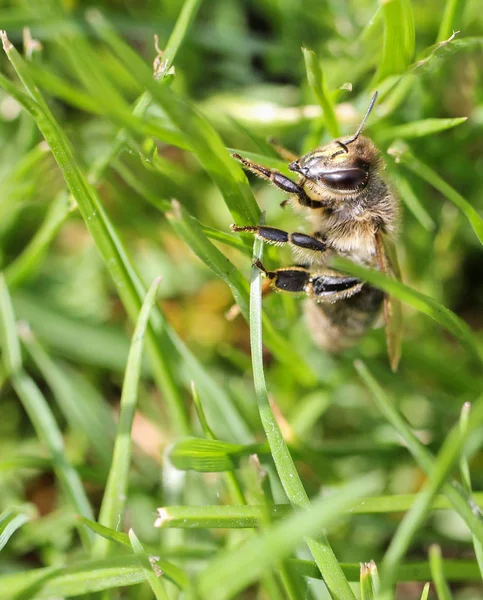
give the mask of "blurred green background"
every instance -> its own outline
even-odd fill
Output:
[[[480,242],[463,212],[414,171],[420,163],[433,170],[481,214],[483,207],[483,14],[480,0],[455,1],[456,11],[445,32],[444,1],[413,1],[415,49],[407,55],[398,40],[387,40],[387,21],[377,0],[205,0],[182,41],[167,85],[211,122],[227,148],[257,154],[279,165],[266,139],[272,136],[300,155],[331,139],[318,101],[308,82],[301,47],[312,49],[321,62],[326,88],[343,134],[354,133],[374,88],[382,93],[366,130],[384,154],[388,178],[401,197],[403,209],[398,248],[404,283],[445,305],[469,325],[480,348],[483,308],[483,259]],[[152,527],[156,506],[236,503],[219,475],[176,471],[162,458],[169,445],[187,434],[203,436],[192,402],[189,380],[206,375],[210,381],[199,393],[215,435],[226,442],[265,442],[252,384],[248,326],[241,315],[230,321],[225,316],[234,301],[229,287],[196,257],[166,216],[173,198],[204,226],[226,234],[216,245],[248,279],[251,253],[228,232],[233,219],[218,188],[203,166],[211,150],[185,151],[183,143],[193,133],[174,122],[167,108],[151,102],[145,117],[165,132],[157,136],[133,125],[115,154],[109,154],[119,132],[128,122],[124,113],[145,89],[143,79],[98,36],[92,25],[96,8],[149,67],[156,57],[154,35],[164,49],[183,5],[180,1],[0,2],[0,26],[29,61],[32,75],[73,149],[75,158],[97,190],[102,206],[146,286],[161,274],[160,309],[197,366],[167,343],[164,357],[188,424],[184,430],[176,425],[148,360],[144,363],[133,430],[135,444],[123,530],[133,527],[143,543],[163,545],[188,572],[200,570],[214,552],[241,542],[244,530],[168,530],[161,533]],[[33,119],[4,91],[0,91],[0,263],[9,287],[23,345],[24,367],[47,399],[64,439],[66,454],[79,473],[95,513],[99,510],[108,471],[132,325],[113,279],[68,191],[63,177]],[[284,429],[309,496],[336,488],[361,473],[379,471],[385,495],[418,493],[426,477],[377,408],[353,367],[354,359],[363,359],[422,441],[437,452],[464,404],[482,394],[482,368],[456,339],[428,316],[405,306],[402,362],[396,376],[388,366],[383,329],[371,331],[358,346],[335,358],[314,347],[301,314],[301,300],[274,295],[263,302],[271,326],[285,342],[278,355],[271,346],[264,349],[268,392],[283,416]],[[0,559],[2,574],[74,562],[81,553],[70,504],[60,492],[46,449],[3,369],[0,428],[0,510],[29,502],[39,515],[11,538]],[[400,519],[400,514],[372,514],[343,519],[331,530],[330,541],[341,563],[380,561]],[[472,559],[471,534],[454,511],[432,512],[411,543],[408,559],[426,561],[429,543],[439,543],[446,559]],[[249,176],[257,202],[269,224],[296,231],[304,221],[279,205],[284,198],[278,190]],[[424,135],[419,129],[408,136],[395,127],[428,119],[446,119],[468,117],[456,127]],[[450,584],[455,598],[481,598],[483,588],[470,578]],[[474,490],[483,486],[482,454],[476,452],[470,463]],[[400,582],[398,598],[420,598],[422,584]],[[275,502],[286,501],[270,460],[265,456]],[[290,265],[290,254],[266,248],[268,265]],[[152,598],[148,585],[119,591],[121,598]],[[263,585],[253,587],[239,598],[273,598]],[[1,72],[22,89],[5,54],[0,59]],[[323,586],[310,579],[306,597],[326,598]],[[395,159],[410,146],[416,168]],[[251,481],[252,467],[242,461],[240,479]],[[216,410],[215,389],[232,409]],[[455,28],[461,31],[452,42],[439,45]],[[242,483],[250,502],[251,483]]]

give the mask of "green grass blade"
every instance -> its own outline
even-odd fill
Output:
[[[10,298],[4,277],[0,274],[0,304],[1,338],[5,368],[10,375],[12,384],[26,411],[41,442],[47,446],[53,459],[55,472],[66,494],[76,511],[88,518],[92,518],[92,509],[78,474],[66,457],[62,435],[48,404],[37,385],[22,369],[20,345],[16,330],[16,323]],[[90,537],[86,537],[81,531],[81,535],[86,548],[90,548]]]
[[[446,580],[453,582],[461,582],[466,584],[470,582],[481,582],[480,574],[477,566],[474,561],[468,560],[454,560],[448,559],[444,561]],[[422,562],[410,562],[405,564],[399,565],[396,574],[398,582],[412,582],[417,581],[424,582],[431,578],[430,566],[428,561]],[[289,559],[289,564],[294,566],[298,573],[307,577],[320,580],[321,576],[314,562],[305,560],[295,559]],[[359,582],[360,572],[360,564],[348,564],[342,563],[343,570],[349,581],[354,582]]]
[[[323,112],[326,126],[331,136],[334,138],[340,137],[340,131],[335,114],[334,106],[329,94],[326,83],[323,71],[319,60],[314,52],[305,48],[302,48],[309,85],[315,94]]]
[[[310,503],[276,419],[268,400],[263,365],[262,338],[262,323],[261,274],[257,267],[253,265],[250,292],[250,336],[254,382],[260,416],[267,438],[281,483],[290,502],[296,507],[305,509],[309,508]],[[308,538],[307,543],[322,574],[332,597],[337,598],[354,598],[353,593],[326,538],[322,535],[318,540]],[[260,240],[256,240],[254,246],[254,260],[261,260],[263,245]]]
[[[475,496],[472,489],[471,478],[467,456],[463,452],[460,459],[460,469],[462,485],[468,497],[471,497],[475,503],[476,501]],[[471,409],[471,405],[469,402],[465,402],[462,407],[460,417],[460,428],[462,436],[467,436],[468,422]],[[483,546],[477,538],[473,534],[472,538],[475,554],[483,580]],[[475,512],[479,509],[475,508]],[[481,507],[480,510],[480,516],[481,514]]]
[[[441,549],[438,545],[432,544],[429,549],[429,559],[432,577],[436,590],[438,596],[438,600],[452,600],[452,596],[445,578],[444,568],[444,562],[442,558]]]
[[[336,257],[333,264],[341,270],[368,282],[398,299],[402,302],[431,317],[455,336],[474,358],[478,362],[483,361],[483,351],[468,325],[464,321],[451,311],[432,298],[421,293],[397,281],[386,276],[378,271],[365,268],[340,257]]]
[[[343,489],[326,498],[318,498],[308,510],[295,513],[261,535],[250,539],[241,547],[229,552],[223,551],[221,556],[216,557],[198,577],[196,588],[203,599],[216,600],[228,599],[261,576],[265,570],[287,557],[305,537],[316,534],[331,523],[337,516],[348,510],[358,496],[362,496],[380,484],[372,477],[367,477],[356,482],[349,484]],[[344,575],[342,584],[336,584],[338,573],[329,572],[327,579],[324,574],[324,580],[334,600],[347,600],[354,597]],[[343,572],[338,562],[337,571]],[[330,559],[326,559],[326,563],[330,563]]]
[[[423,227],[428,231],[434,231],[436,228],[436,224],[421,202],[406,178],[398,174],[395,178],[395,183],[401,200]]]
[[[30,600],[48,600],[52,598],[64,598],[77,597],[87,594],[137,584],[146,580],[146,574],[137,557],[133,556],[114,558],[113,559],[79,562],[75,566],[63,567],[49,567],[8,575],[0,576],[0,586],[2,590],[2,600],[15,600],[26,598]]]
[[[425,473],[429,476],[434,471],[435,460],[433,456],[416,437],[404,419],[399,413],[381,387],[362,361],[356,361],[355,365],[358,373],[371,391],[378,407],[385,417],[397,431],[409,450]],[[483,543],[483,523],[474,512],[471,499],[463,491],[460,486],[452,482],[447,482],[443,489],[445,495],[479,541]]]
[[[156,295],[161,278],[157,278],[153,283],[143,303],[132,338],[121,395],[119,419],[111,466],[109,473],[99,514],[99,522],[108,527],[115,528],[117,524],[122,525],[128,490],[128,478],[132,449],[131,432],[137,400],[137,392],[140,374],[144,340],[150,313],[155,302]],[[104,556],[107,552],[109,545],[100,537],[96,542],[94,550],[97,556]]]
[[[452,187],[439,176],[435,171],[415,157],[409,152],[404,152],[398,158],[402,164],[436,189],[459,209],[466,216],[479,240],[483,245],[483,220],[473,206]]]
[[[379,577],[377,567],[374,561],[370,561],[369,563],[361,563],[360,570],[360,580],[361,600],[376,600],[380,585]]]
[[[132,547],[129,535],[104,526],[92,520],[87,519],[83,517],[78,517],[79,521],[91,531],[107,540],[128,548]],[[166,577],[181,589],[187,589],[189,586],[189,579],[181,569],[169,562],[162,560],[156,562]],[[150,546],[147,550],[151,553],[157,553],[159,550]],[[104,563],[104,559],[99,559],[96,562]]]
[[[396,566],[401,563],[404,556],[407,551],[414,536],[424,521],[435,496],[450,476],[455,464],[458,460],[464,445],[468,440],[470,436],[483,422],[483,397],[474,404],[466,437],[462,436],[459,424],[453,428],[444,443],[440,452],[437,457],[432,471],[427,482],[410,510],[405,516],[392,539],[381,565],[381,598],[387,598],[391,597],[389,593],[390,586],[396,581]]]
[[[35,512],[32,506],[26,504],[25,506],[10,508],[2,512],[0,516],[0,551],[5,547],[11,537],[17,530],[34,517]]]
[[[459,118],[442,118],[426,119],[386,128],[377,136],[377,140],[383,143],[397,139],[413,139],[435,134],[455,127],[467,121],[467,117],[461,117]]]
[[[436,42],[443,42],[449,38],[453,33],[459,29],[460,24],[465,4],[464,0],[446,0],[446,2],[437,37]]]
[[[35,338],[29,328],[25,326],[19,332],[24,346],[27,350],[40,372],[52,391],[55,399],[64,417],[74,431],[78,431],[88,439],[104,471],[108,471],[111,459],[115,426],[112,414],[103,404],[96,403],[91,394],[82,395],[77,380],[73,379],[63,368],[52,359]]]
[[[29,243],[22,252],[5,270],[5,277],[10,289],[18,286],[26,280],[39,265],[48,249],[56,234],[69,215],[73,208],[71,201],[65,193],[62,193],[53,201],[42,224]]]
[[[145,571],[147,580],[156,599],[157,600],[169,600],[169,597],[163,583],[162,578],[163,574],[155,559],[153,557],[153,565],[150,561],[150,558],[147,556],[143,547],[133,530],[131,528],[128,535],[134,552],[138,557]]]
[[[429,593],[430,589],[430,584],[428,581],[424,586],[423,590],[421,594],[420,600],[428,600]]]
[[[382,58],[379,64],[378,70],[374,81],[379,82],[392,75],[403,73],[410,64],[414,56],[415,38],[414,22],[410,0],[380,0],[382,8],[384,21],[384,38]]]

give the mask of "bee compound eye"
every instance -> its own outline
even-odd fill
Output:
[[[357,190],[365,187],[369,178],[369,173],[366,169],[356,167],[337,170],[323,173],[319,175],[319,179],[329,188],[337,190]]]

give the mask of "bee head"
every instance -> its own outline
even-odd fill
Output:
[[[289,165],[289,169],[300,174],[307,179],[332,191],[342,193],[353,193],[363,189],[368,185],[371,167],[377,153],[372,143],[366,138],[360,136],[361,132],[377,98],[377,91],[373,96],[366,114],[354,136],[340,140],[336,140],[321,148],[307,154]]]

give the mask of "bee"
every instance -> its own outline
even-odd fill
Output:
[[[271,289],[306,296],[305,311],[315,343],[331,352],[338,352],[355,344],[368,330],[376,324],[384,306],[389,357],[392,369],[396,370],[400,358],[399,339],[400,308],[397,302],[363,281],[330,267],[331,256],[340,256],[367,267],[377,269],[391,276],[398,276],[394,250],[394,237],[399,219],[399,202],[382,175],[385,165],[373,142],[360,134],[378,98],[375,92],[359,127],[354,135],[333,141],[298,158],[278,145],[278,153],[289,162],[288,169],[298,175],[296,181],[278,171],[256,163],[237,154],[233,155],[245,168],[290,194],[289,199],[282,203],[305,215],[309,221],[312,233],[289,232],[270,226],[231,226],[232,231],[252,234],[266,243],[278,246],[289,246],[297,259],[297,265],[268,271],[259,260],[257,266],[269,280]]]

